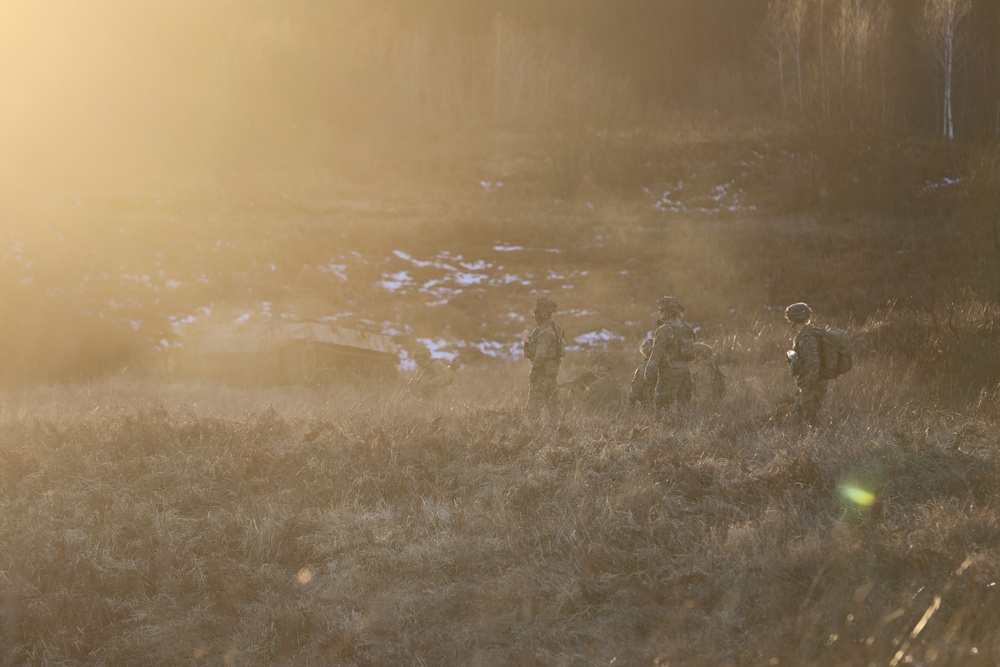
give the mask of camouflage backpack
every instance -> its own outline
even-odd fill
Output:
[[[676,326],[673,331],[676,338],[677,346],[677,356],[675,360],[684,362],[691,361],[695,358],[694,349],[695,341],[695,333],[692,327],[687,323],[682,321],[679,326]]]
[[[566,343],[564,335],[564,331],[557,326],[556,326],[553,321],[552,326],[556,336],[556,343],[555,358],[561,360],[565,355]]]
[[[819,338],[820,368],[819,377],[824,380],[834,379],[846,373],[852,368],[853,364],[850,347],[851,343],[849,334],[845,330],[834,327],[818,329],[821,334]]]

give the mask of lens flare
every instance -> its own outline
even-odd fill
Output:
[[[860,506],[867,507],[871,506],[875,501],[875,495],[859,487],[850,485],[845,485],[840,488],[843,496],[852,502]]]

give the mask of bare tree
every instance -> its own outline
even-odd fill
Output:
[[[886,41],[891,10],[886,0],[835,0],[833,22],[828,34],[821,34],[821,39],[829,39],[835,56],[819,72],[822,90],[836,89],[837,110],[852,129],[862,123],[873,123],[877,117],[877,111],[884,108],[887,72],[885,67]]]
[[[818,26],[818,70],[820,74],[819,78],[820,100],[820,116],[825,119],[830,116],[829,91],[827,78],[824,74],[827,72],[826,57],[826,43],[827,39],[826,30],[826,12],[827,0],[817,0],[818,14],[817,18]]]
[[[949,140],[954,140],[954,122],[953,99],[954,81],[957,64],[963,57],[969,45],[969,38],[963,28],[963,24],[971,9],[972,4],[971,0],[925,0],[922,15],[922,33],[926,44],[939,70],[941,86],[941,134]]]
[[[498,13],[491,24],[492,52],[492,60],[491,64],[492,82],[491,86],[492,108],[494,119],[499,119],[503,111],[516,117],[520,111],[525,90],[527,73],[529,69],[529,61],[523,33],[513,20]]]
[[[776,67],[782,105],[787,106],[786,75],[786,58],[790,58],[795,69],[795,78],[800,116],[804,114],[803,71],[802,62],[802,46],[807,8],[806,0],[769,0],[766,16],[762,32],[763,39],[773,54]]]

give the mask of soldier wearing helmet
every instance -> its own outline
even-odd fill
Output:
[[[656,382],[654,394],[655,417],[659,420],[665,419],[667,411],[675,402],[681,415],[686,417],[690,412],[690,403],[692,382],[689,364],[694,359],[693,348],[695,341],[695,334],[692,326],[682,319],[685,307],[678,297],[664,296],[656,301],[659,312],[658,327],[654,333],[651,353],[644,374],[646,382]]]
[[[565,350],[565,343],[563,332],[557,327],[552,318],[557,306],[555,302],[546,298],[539,298],[532,313],[537,326],[531,332],[524,344],[524,356],[531,361],[531,370],[529,376],[529,392],[527,412],[531,419],[536,420],[540,417],[543,407],[547,410],[549,425],[557,426],[561,415],[557,390],[557,378],[561,361]]]
[[[652,404],[654,391],[656,383],[655,378],[651,381],[647,381],[645,375],[650,355],[652,351],[653,338],[648,338],[639,346],[639,351],[643,358],[643,360],[633,373],[629,394],[629,401],[631,405],[647,406]]]
[[[428,348],[422,345],[414,350],[413,357],[417,364],[417,374],[411,381],[411,387],[420,397],[431,398],[437,396],[443,391],[454,385],[455,381],[455,374],[439,359],[434,358]]]
[[[800,302],[789,305],[784,312],[785,318],[796,332],[792,349],[786,353],[791,375],[796,378],[797,393],[791,414],[793,418],[813,425],[827,390],[827,381],[820,377],[821,360],[820,350],[822,331],[812,324],[813,312],[807,304]]]

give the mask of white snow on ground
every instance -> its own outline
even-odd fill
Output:
[[[504,186],[504,182],[492,182],[483,180],[479,181],[479,185],[488,193],[501,188]]]
[[[348,268],[346,264],[337,263],[332,260],[328,264],[316,266],[316,270],[322,273],[329,273],[333,275],[341,282],[347,282],[348,278],[346,272],[347,268]],[[305,266],[304,269],[309,270],[309,266]]]
[[[606,347],[608,343],[615,342],[624,341],[625,337],[622,335],[609,330],[605,328],[598,331],[589,332],[575,337],[573,340],[579,345],[594,346],[601,346]]]
[[[322,273],[331,285],[358,280],[358,266],[367,265],[363,275],[379,267],[369,286],[399,296],[412,296],[421,307],[441,307],[463,295],[485,299],[494,287],[499,294],[506,286],[515,286],[522,297],[545,296],[578,287],[589,271],[546,268],[544,261],[535,269],[515,273],[502,265],[502,253],[530,252],[537,258],[565,252],[561,247],[528,246],[497,240],[478,251],[472,250],[463,254],[445,250],[424,254],[395,249],[387,255],[367,257],[355,250],[334,254],[324,262],[304,264],[301,271]],[[101,316],[115,319],[134,328],[142,328],[139,320],[146,300],[131,298],[127,295],[141,291],[186,290],[212,282],[216,277],[203,272],[178,277],[170,276],[157,263],[143,267],[151,272],[105,273],[82,276],[79,288],[88,291],[114,284],[124,289],[104,305]],[[738,176],[695,196],[689,183],[679,180],[658,194],[649,188],[642,188],[655,209],[667,212],[691,212],[714,213],[755,210],[752,205],[746,205]],[[504,317],[510,331],[494,332],[496,340],[420,339],[438,357],[451,360],[464,348],[473,348],[495,359],[518,360],[522,358],[521,328],[530,327],[530,305],[526,298],[524,312],[508,312]],[[411,336],[414,332],[410,325],[397,322],[372,322],[358,312],[344,312],[324,317],[320,321],[381,332],[390,336]],[[27,269],[35,264],[21,242],[0,230],[0,260],[19,265],[22,282],[33,280]],[[225,309],[228,322],[249,322],[268,318],[297,319],[293,312],[274,312],[268,301],[236,311]],[[574,336],[571,349],[604,348],[626,341],[625,335],[604,328]],[[168,317],[172,325],[181,326],[213,318],[213,304],[189,314]],[[278,263],[266,260],[253,264],[255,274],[277,273]],[[598,317],[600,312],[583,309],[565,310],[564,318]],[[216,252],[238,247],[233,241],[218,239],[207,246]],[[962,180],[946,178],[925,184],[927,189],[955,186]],[[492,192],[504,184],[482,181],[482,188]],[[348,307],[358,308],[359,298],[345,302]],[[618,275],[628,275],[629,269],[620,269]],[[621,330],[635,325],[626,321]],[[604,239],[596,238],[595,245],[600,246]]]
[[[734,179],[726,183],[712,187],[711,195],[687,197],[687,203],[680,200],[684,186],[683,181],[678,181],[677,184],[664,190],[652,207],[656,210],[664,212],[677,213],[693,212],[705,214],[712,214],[724,212],[756,211],[756,205],[743,203],[744,191],[736,186],[736,180]],[[642,189],[648,195],[652,192],[647,186]]]
[[[421,261],[415,259],[407,253],[399,250],[394,250],[393,254],[398,257],[413,264],[414,266],[421,267],[438,266],[440,265],[433,261]]]
[[[959,178],[954,178],[944,177],[941,181],[937,182],[928,181],[924,187],[925,191],[962,184],[963,179]]]
[[[450,360],[454,359],[458,353],[446,349],[454,346],[453,342],[444,339],[422,338],[416,338],[417,342],[423,345],[429,349],[434,357]]]
[[[407,271],[399,271],[386,276],[376,284],[380,287],[391,292],[397,292],[401,291],[406,287],[412,285],[412,280]]]
[[[453,276],[453,280],[461,285],[468,286],[481,284],[488,279],[488,275],[484,274],[468,273],[456,272]]]
[[[469,343],[470,346],[475,348],[484,354],[488,356],[503,360],[514,360],[523,358],[523,349],[521,340],[511,342],[487,341],[480,341]]]

